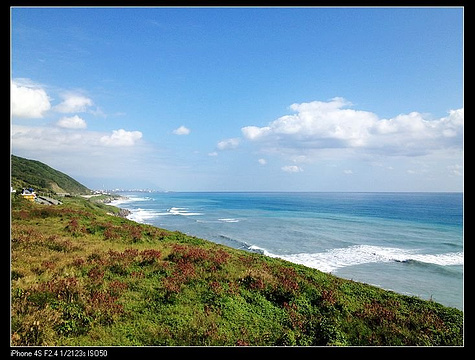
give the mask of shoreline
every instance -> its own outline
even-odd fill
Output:
[[[130,198],[125,196],[111,203],[118,208],[126,208],[129,212],[125,218],[138,223],[145,224],[171,231],[179,231],[190,236],[195,236],[214,243],[225,245],[232,248],[265,255],[269,257],[282,259],[290,262],[348,279],[358,279],[357,281],[369,283],[375,286],[402,294],[416,296],[422,299],[432,299],[434,294],[430,284],[421,288],[411,284],[408,289],[397,281],[395,287],[393,282],[389,283],[390,276],[381,277],[375,273],[371,274],[371,268],[379,268],[389,266],[394,269],[395,264],[403,264],[407,271],[415,272],[422,271],[429,266],[442,269],[449,265],[446,271],[460,271],[458,266],[463,266],[463,250],[451,252],[443,251],[433,254],[424,252],[420,253],[411,251],[394,243],[393,247],[383,244],[360,244],[336,245],[329,250],[321,249],[309,250],[302,253],[298,251],[280,254],[259,242],[250,244],[249,239],[255,239],[244,235],[236,238],[232,233],[240,230],[236,228],[230,233],[226,233],[226,227],[219,226],[215,229],[213,225],[209,228],[196,231],[196,226],[189,222],[184,229],[175,224],[175,220],[168,219],[164,216],[177,216],[186,214],[169,212],[165,214],[164,209],[147,208],[147,200],[138,194],[136,200],[132,193]],[[463,294],[461,300],[450,297],[445,301],[446,295],[435,295],[436,301],[463,310]],[[218,219],[217,214],[213,214],[216,219],[205,219],[204,223],[222,224],[223,217]],[[177,226],[168,227],[164,224],[156,225],[159,215],[163,215],[163,222],[171,222]],[[128,207],[127,202],[145,201],[144,205],[137,204],[133,207]],[[193,212],[203,210],[192,206],[188,209]],[[365,272],[369,272],[369,277],[365,279]],[[418,281],[416,276],[412,284],[416,284]],[[177,206],[188,206],[185,204],[173,204]],[[236,223],[244,221],[234,219]],[[200,217],[199,223],[203,222]],[[203,215],[207,214],[206,210]],[[178,218],[174,218],[179,222]],[[458,293],[458,289],[454,293]]]
[[[159,227],[107,216],[103,206],[92,206],[82,199],[83,212],[68,212],[50,207],[44,212],[25,210],[28,204],[18,201],[13,212],[12,263],[13,288],[11,337],[16,345],[85,345],[110,344],[142,346],[175,345],[217,346],[243,344],[253,346],[278,346],[288,339],[296,346],[363,345],[457,345],[463,343],[463,311],[449,308],[440,303],[430,303],[419,298],[377,288],[361,282],[348,280],[289,262],[260,255],[250,254],[227,247],[216,246],[213,242],[176,232],[152,230]],[[447,323],[448,330],[442,328],[428,339],[424,330],[433,330],[434,321],[439,319]],[[90,319],[86,322],[76,321],[74,331],[62,331],[64,324],[71,324],[71,307],[75,319]],[[382,315],[392,323],[375,321]],[[61,238],[55,234],[58,227],[64,229]],[[376,344],[373,333],[377,330],[381,334]],[[41,251],[28,252],[32,245]],[[31,338],[32,327],[39,337]],[[77,210],[78,201],[72,201],[73,209]],[[216,323],[223,332],[210,331],[216,329]],[[157,343],[157,328],[161,333]],[[362,328],[367,337],[361,337]],[[44,237],[37,236],[44,231]],[[240,330],[249,329],[249,333]]]

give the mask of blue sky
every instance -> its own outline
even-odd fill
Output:
[[[463,7],[349,8],[290,7],[146,8],[35,8],[13,7],[11,11],[11,146],[12,154],[41,161],[72,176],[90,188],[146,188],[176,191],[463,191]]]

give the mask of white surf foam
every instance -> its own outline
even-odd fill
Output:
[[[463,252],[455,252],[457,253],[435,254],[427,254],[415,255],[411,256],[409,260],[414,260],[422,262],[434,264],[443,266],[460,265],[464,265],[464,257]]]
[[[264,252],[267,255],[284,259],[296,263],[321,270],[325,272],[331,272],[339,268],[370,263],[375,263],[395,261],[404,262],[412,260],[427,263],[444,266],[455,265],[463,265],[463,252],[440,254],[417,254],[415,250],[410,250],[397,248],[366,245],[356,245],[345,248],[338,248],[332,249],[319,253],[304,253],[285,255],[277,255]]]
[[[141,197],[133,195],[128,195],[115,200],[114,200],[110,202],[110,205],[117,206],[129,203],[136,202],[149,201],[153,201],[153,198],[145,197]]]
[[[161,215],[168,215],[168,213],[162,213],[150,210],[148,210],[139,208],[137,209],[131,210],[131,214],[128,215],[127,218],[134,221],[142,223],[147,223],[148,221]]]
[[[281,256],[277,256],[269,252],[265,249],[255,245],[250,245],[249,247],[248,245],[248,250],[253,251],[251,252],[256,252],[267,256],[274,257],[279,257]]]
[[[186,209],[188,208],[173,207],[167,210],[170,214],[174,215],[187,216],[199,216],[204,214],[196,212],[191,212]]]

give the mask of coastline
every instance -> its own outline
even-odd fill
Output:
[[[383,223],[373,219],[365,226],[361,219],[344,216],[336,222],[339,216],[317,219],[307,224],[318,232],[313,236],[320,242],[327,242],[327,248],[316,247],[302,244],[292,250],[282,243],[283,248],[279,250],[280,239],[283,233],[292,232],[291,218],[284,218],[271,222],[272,218],[261,218],[254,212],[251,218],[245,218],[246,209],[236,213],[226,207],[202,207],[198,204],[206,204],[211,200],[235,198],[241,196],[256,195],[259,200],[265,194],[233,193],[204,193],[165,194],[147,195],[128,193],[126,197],[112,203],[116,206],[126,208],[131,212],[126,218],[136,222],[174,231],[179,231],[191,236],[196,236],[215,243],[288,261],[348,279],[352,279],[402,294],[419,297],[426,300],[431,299],[463,310],[463,278],[450,279],[460,271],[463,277],[463,249],[449,248],[437,250],[417,251],[421,244],[416,244],[409,248],[405,247],[406,237],[424,227],[412,228],[407,224],[389,219]],[[382,238],[399,232],[402,237],[400,242],[359,242],[360,234]],[[341,221],[349,223],[341,228],[337,224]],[[307,241],[299,235],[298,242]],[[409,271],[410,277],[400,276]],[[450,284],[441,288],[439,283]],[[376,231],[373,236],[366,231]],[[423,236],[439,236],[429,233]],[[189,199],[196,199],[200,200],[195,203]],[[440,277],[438,281],[435,277],[438,272]],[[428,272],[430,281],[424,276]],[[280,193],[275,196],[290,195]],[[428,194],[415,194],[419,197]],[[347,237],[336,241],[343,235]],[[386,196],[399,194],[382,194]],[[323,219],[324,223],[318,225]],[[281,231],[275,230],[282,227]]]
[[[107,345],[134,346],[234,346],[238,345],[261,346],[320,346],[461,345],[463,341],[463,312],[440,304],[382,289],[360,282],[349,280],[286,261],[221,246],[205,239],[107,215],[104,206],[90,206],[87,200],[72,200],[70,208],[47,207],[20,201],[12,203],[12,265],[12,319],[11,340],[13,345],[103,346]],[[433,324],[445,324],[435,328]]]
[[[116,204],[129,200],[129,198],[125,196],[121,195],[105,193],[98,193],[100,194],[85,195],[81,195],[81,197],[93,202],[106,205],[112,206],[119,210],[116,212],[108,212],[109,215],[117,216],[123,218],[129,218],[127,217],[133,213],[128,209],[117,206]]]

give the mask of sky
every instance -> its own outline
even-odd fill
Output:
[[[43,162],[71,176],[91,189],[147,189],[173,191],[463,191],[464,156],[463,49],[464,7],[52,7],[11,7],[11,154]]]

